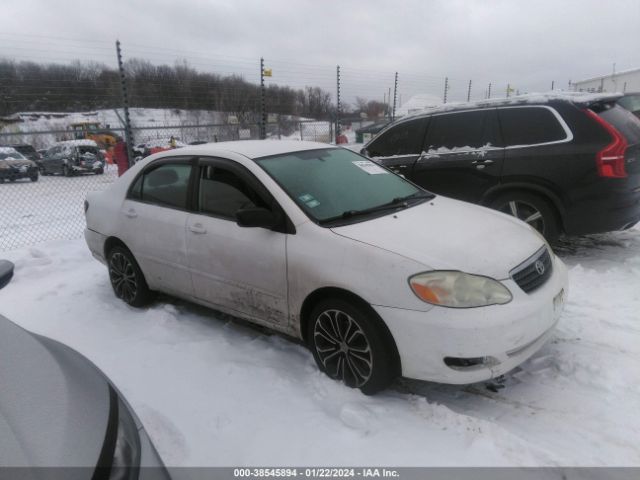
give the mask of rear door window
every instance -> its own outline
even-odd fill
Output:
[[[477,150],[483,148],[495,147],[500,145],[500,141],[495,109],[490,109],[466,112],[449,113],[433,116],[427,135],[425,150],[429,153],[455,153],[465,151]]]
[[[505,144],[506,147],[523,146],[527,146],[564,141],[568,139],[569,135],[552,109],[540,106],[533,106],[531,107],[504,107],[498,109],[500,123]]]
[[[422,118],[404,122],[392,127],[378,136],[367,148],[369,157],[387,157],[399,155],[419,155],[422,150],[423,142],[428,122],[428,118]]]
[[[187,204],[189,180],[192,166],[188,164],[163,164],[158,167],[144,173],[139,192],[137,183],[130,193],[130,197],[135,198],[136,194],[143,201],[148,203],[182,209],[187,209]]]

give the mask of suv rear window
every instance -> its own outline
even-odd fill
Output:
[[[387,157],[397,155],[409,155],[413,154],[417,155],[421,154],[428,118],[421,118],[410,121],[401,123],[380,134],[371,144],[367,146],[368,155],[371,157]]]
[[[566,140],[567,134],[557,118],[551,110],[545,107],[506,107],[498,109],[499,115],[505,146],[520,146],[533,145]]]

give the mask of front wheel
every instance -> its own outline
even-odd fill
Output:
[[[30,175],[30,179],[33,183],[34,182],[38,181],[39,177],[38,173],[35,174],[31,176]]]
[[[69,177],[72,175],[72,171],[69,166],[65,164],[62,168],[62,173],[65,177]]]
[[[126,249],[120,246],[116,246],[109,251],[108,259],[109,276],[115,295],[126,303],[134,307],[142,307],[149,303],[153,298],[153,292],[149,289],[143,274],[132,254]]]
[[[364,394],[373,394],[388,387],[398,373],[394,359],[392,342],[384,332],[380,320],[373,312],[340,299],[324,300],[313,309],[308,326],[308,336],[309,344],[318,367],[331,378],[342,381],[347,386],[360,389]]]
[[[560,233],[560,227],[558,218],[554,208],[548,201],[536,195],[525,192],[510,192],[496,198],[491,204],[491,207],[502,212],[513,216],[523,221],[535,229],[544,236],[550,244],[554,243],[558,238]]]

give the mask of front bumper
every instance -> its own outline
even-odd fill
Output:
[[[0,169],[0,179],[5,180],[15,180],[25,178],[29,178],[34,177],[38,175],[38,166],[32,166],[28,167],[13,167]]]
[[[526,360],[542,347],[549,338],[562,310],[567,294],[567,271],[562,261],[554,256],[554,273],[544,285],[529,294],[522,291],[512,279],[501,282],[512,292],[513,300],[506,305],[461,309],[434,307],[426,312],[379,306],[373,306],[388,327],[396,342],[402,365],[402,375],[409,378],[453,384],[464,384],[484,381],[504,374]],[[447,365],[446,359],[475,359],[468,365]]]

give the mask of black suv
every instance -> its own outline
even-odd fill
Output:
[[[509,99],[442,107],[395,122],[364,147],[361,152],[430,191],[462,200],[485,205],[518,217],[537,229],[552,243],[560,233],[583,234],[627,229],[640,220],[640,119],[616,104],[619,95],[575,95],[567,95],[514,97]]]

